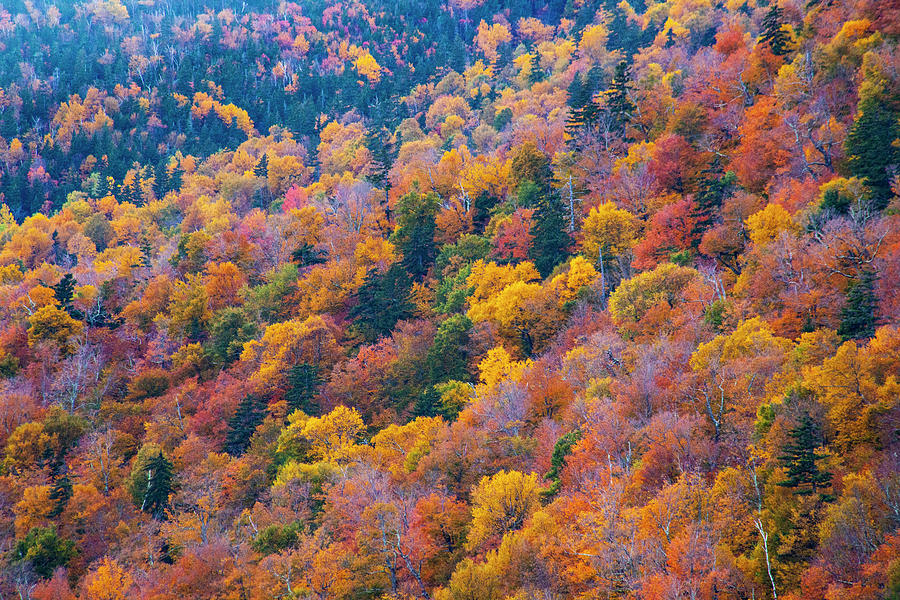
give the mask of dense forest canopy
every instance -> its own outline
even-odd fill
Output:
[[[900,4],[897,0],[307,0],[5,0],[0,7],[0,599],[596,600],[900,600]]]

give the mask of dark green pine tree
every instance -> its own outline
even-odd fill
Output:
[[[265,417],[265,405],[264,400],[252,394],[245,397],[239,404],[235,412],[229,420],[224,449],[229,454],[233,456],[241,456],[250,445],[251,439],[257,428],[263,421]]]
[[[59,516],[63,511],[72,495],[72,483],[65,472],[55,480],[50,492],[49,498],[53,503],[53,507],[49,514],[51,518]]]
[[[568,225],[565,208],[555,193],[541,193],[534,183],[527,181],[521,184],[519,188],[519,199],[521,204],[525,206],[531,206],[535,207],[534,222],[530,231],[533,240],[528,252],[529,257],[535,265],[542,277],[546,277],[552,272],[553,268],[568,257],[572,241],[571,237],[568,232]]]
[[[774,56],[785,56],[788,52],[787,48],[789,41],[788,37],[783,28],[784,22],[783,11],[779,6],[777,1],[773,1],[768,11],[763,19],[762,26],[761,41],[767,45]]]
[[[453,380],[464,381],[469,379],[468,366],[468,356],[466,349],[469,343],[472,321],[464,314],[454,314],[443,321],[439,327],[433,343],[427,354],[426,361],[432,383],[437,383]]]
[[[581,439],[582,435],[578,429],[565,434],[558,439],[554,447],[551,459],[551,469],[545,474],[545,478],[551,481],[550,487],[542,493],[545,499],[550,499],[558,493],[561,486],[561,472],[565,465],[566,458],[570,453],[575,444]]]
[[[285,394],[285,399],[290,410],[301,410],[307,414],[315,414],[319,408],[315,400],[316,394],[321,381],[318,369],[315,365],[307,363],[301,363],[291,367],[287,375],[288,388]]]
[[[875,335],[876,323],[877,298],[875,292],[876,275],[873,271],[866,269],[861,275],[859,279],[849,285],[846,296],[846,304],[842,310],[842,319],[837,333],[845,340],[870,338]]]
[[[71,273],[67,273],[59,282],[51,287],[53,289],[55,298],[63,309],[68,311],[70,310],[75,288],[77,282]]]
[[[440,203],[438,195],[432,192],[422,195],[415,190],[399,198],[396,208],[396,228],[390,239],[403,253],[403,266],[414,280],[419,280],[425,276],[436,255],[436,248],[434,237],[436,227],[435,219]]]
[[[531,58],[530,66],[531,68],[528,80],[531,85],[544,80],[547,76],[547,74],[540,65],[540,60],[539,53],[535,52]]]
[[[817,450],[822,444],[821,434],[817,425],[807,412],[801,416],[798,426],[789,432],[790,439],[782,449],[782,455],[778,458],[786,469],[785,480],[779,483],[780,486],[795,489],[798,495],[809,495],[817,493],[820,489],[828,487],[831,481],[831,474],[820,469],[817,463],[824,458]]]
[[[891,173],[900,163],[900,149],[894,144],[900,135],[900,125],[898,125],[898,112],[892,109],[889,103],[876,98],[868,98],[860,102],[858,115],[846,139],[845,150],[848,158],[847,162],[851,174],[865,180],[870,190],[877,210],[884,209],[891,197]]]
[[[412,315],[413,307],[409,297],[412,282],[403,266],[394,264],[382,274],[374,269],[369,272],[363,284],[355,296],[356,302],[349,312],[349,317],[354,320],[354,328],[366,342],[372,342],[390,333],[398,321]]]
[[[160,451],[157,456],[150,459],[147,463],[145,469],[147,480],[147,485],[142,499],[141,510],[159,519],[165,515],[165,511],[169,504],[169,498],[174,490],[173,471],[173,465]]]
[[[143,237],[140,244],[141,255],[140,264],[143,267],[148,269],[152,267],[152,261],[154,250],[152,245],[147,237]]]
[[[168,191],[176,191],[180,190],[182,184],[183,174],[183,170],[180,166],[176,166],[172,171],[169,176],[168,183]]]
[[[163,161],[153,169],[154,176],[152,188],[155,196],[158,199],[162,199],[169,190],[170,181],[165,161]]]
[[[737,177],[733,171],[723,172],[717,156],[710,165],[703,171],[696,185],[697,191],[695,195],[695,202],[696,228],[694,232],[696,238],[700,239],[703,233],[715,223],[720,216],[723,203],[737,187]]]
[[[627,61],[623,60],[616,65],[614,76],[609,89],[607,90],[608,108],[622,130],[623,140],[628,141],[627,127],[632,121],[636,110],[636,106],[629,96],[632,81],[631,68]]]
[[[301,268],[326,262],[326,253],[322,250],[316,248],[308,243],[304,243],[292,252],[292,260]]]
[[[267,154],[263,154],[255,166],[253,172],[256,177],[266,178],[268,174],[268,163]]]

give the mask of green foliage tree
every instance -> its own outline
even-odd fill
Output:
[[[371,342],[384,335],[388,335],[399,320],[407,318],[412,315],[413,307],[409,297],[411,282],[403,265],[394,264],[383,273],[373,269],[355,296],[356,304],[349,310],[349,315],[354,321],[354,327],[367,342]]]
[[[262,398],[252,394],[245,397],[239,404],[235,412],[229,420],[224,448],[227,453],[233,456],[241,456],[249,446],[252,437],[257,428],[263,421],[265,417],[265,404]]]
[[[14,555],[18,561],[27,561],[35,573],[42,578],[49,578],[57,568],[67,566],[70,560],[76,556],[75,544],[71,541],[62,539],[57,535],[56,527],[35,527],[30,529],[24,539],[17,541],[14,550]]]
[[[780,461],[786,469],[785,478],[779,485],[794,489],[796,494],[805,495],[815,494],[820,489],[827,487],[831,481],[831,474],[820,469],[817,463],[825,457],[819,453],[818,449],[822,444],[821,434],[817,425],[808,413],[802,413],[798,425],[789,432],[789,440],[782,450]]]
[[[436,383],[451,380],[465,380],[469,378],[468,367],[468,356],[466,350],[469,340],[469,333],[472,327],[472,321],[464,314],[455,314],[447,318],[439,327],[433,344],[429,350],[426,360],[432,382]]]
[[[632,121],[637,107],[630,97],[630,92],[632,85],[631,67],[626,60],[622,60],[616,66],[612,82],[606,93],[608,109],[615,119],[621,129],[624,140],[628,140],[627,127]]]
[[[776,0],[772,2],[763,20],[762,27],[761,42],[766,44],[775,56],[785,56],[788,52],[787,48],[789,41],[788,37],[783,29],[784,21],[783,11]]]
[[[285,394],[285,398],[291,411],[299,409],[308,414],[315,414],[319,411],[315,401],[315,396],[321,383],[321,379],[317,366],[307,363],[301,363],[291,367],[287,377],[287,390]]]
[[[550,487],[542,492],[542,496],[546,499],[551,498],[558,494],[561,486],[561,472],[565,465],[566,458],[571,452],[576,443],[581,439],[582,435],[581,431],[577,430],[566,433],[560,437],[555,444],[551,458],[551,469],[545,474],[545,478],[551,482]]]
[[[900,135],[900,119],[897,111],[892,109],[891,103],[880,97],[869,97],[860,102],[858,114],[848,134],[845,144],[849,173],[864,180],[871,191],[876,209],[883,209],[887,204],[891,196],[891,170],[896,168],[900,162],[900,149],[896,142]]]
[[[568,225],[565,208],[559,198],[554,194],[543,194],[537,193],[536,186],[533,182],[526,181],[519,187],[520,201],[533,203],[535,207],[534,222],[530,232],[533,238],[528,255],[535,265],[542,277],[548,276],[556,265],[564,261],[569,255],[572,239],[568,232]]]
[[[400,249],[403,255],[402,265],[415,281],[425,276],[436,255],[434,236],[436,225],[434,220],[441,203],[438,195],[432,192],[423,195],[414,190],[400,198],[396,207],[396,227],[390,239]]]
[[[62,513],[72,495],[72,484],[67,474],[63,473],[62,475],[56,478],[51,489],[50,495],[50,499],[53,503],[53,507],[49,515],[51,517],[57,517]]]
[[[209,350],[217,363],[222,366],[227,366],[239,358],[244,344],[254,338],[258,332],[258,325],[248,317],[244,309],[236,307],[227,307],[215,313],[211,321],[208,343]]]
[[[878,300],[875,291],[875,273],[869,269],[865,269],[859,279],[851,283],[848,287],[846,295],[846,302],[841,314],[841,322],[838,332],[844,340],[869,338],[874,336],[876,328],[876,313]]]
[[[142,447],[135,458],[128,484],[134,503],[143,511],[158,519],[162,519],[169,504],[169,499],[174,490],[174,482],[173,465],[155,445],[149,444]]]

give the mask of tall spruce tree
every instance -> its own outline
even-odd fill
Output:
[[[773,1],[763,20],[762,27],[761,41],[767,45],[774,56],[785,56],[788,52],[787,48],[789,41],[788,37],[783,28],[784,22],[783,11],[779,6],[777,1]]]
[[[432,192],[423,195],[414,190],[399,199],[396,208],[396,228],[390,239],[402,251],[404,269],[416,280],[423,279],[436,255],[436,248],[434,237],[436,227],[435,218],[440,206],[439,196]]]
[[[145,469],[147,484],[143,494],[141,510],[151,515],[157,519],[163,518],[169,503],[169,499],[174,489],[173,464],[160,452],[147,462]]]
[[[409,297],[412,283],[404,267],[395,263],[382,274],[373,268],[355,296],[356,304],[349,310],[349,315],[354,321],[354,327],[366,342],[372,342],[382,336],[388,335],[399,320],[407,318],[412,315],[413,307]]]
[[[53,503],[53,507],[48,515],[51,517],[57,517],[62,513],[72,495],[72,483],[65,472],[55,479],[49,497]]]
[[[318,369],[315,365],[307,363],[301,363],[291,367],[287,375],[288,388],[285,394],[285,399],[290,410],[301,410],[307,414],[314,414],[319,410],[315,402],[315,396],[321,381]]]
[[[831,474],[820,469],[817,463],[825,457],[817,451],[822,443],[822,437],[818,427],[808,413],[803,413],[799,420],[799,424],[789,432],[789,441],[782,449],[782,453],[779,458],[782,464],[786,468],[785,479],[778,485],[794,489],[796,493],[802,495],[811,495],[828,486],[831,481]]]
[[[535,207],[534,222],[530,231],[533,240],[528,252],[529,257],[535,265],[542,277],[548,276],[555,266],[567,258],[572,241],[569,234],[565,208],[563,204],[555,193],[541,193],[533,182],[527,181],[521,184],[519,188],[520,203],[526,206],[531,206]]]
[[[74,291],[77,281],[71,273],[66,273],[57,284],[51,286],[54,292],[54,296],[61,308],[71,313],[71,303],[74,295]]]
[[[866,269],[861,275],[859,279],[849,285],[846,296],[846,303],[842,311],[842,319],[837,333],[845,340],[870,338],[875,335],[876,323],[877,297],[875,293],[875,286],[876,276],[874,271]]]
[[[610,112],[621,129],[623,140],[629,141],[629,137],[627,132],[628,126],[632,121],[637,108],[630,98],[630,90],[632,86],[631,68],[627,61],[623,60],[616,65],[613,79],[607,93],[607,104]]]
[[[224,449],[229,454],[233,456],[241,456],[249,446],[252,437],[258,426],[263,422],[265,415],[265,404],[262,399],[252,394],[245,397],[239,404],[235,412],[229,420]]]
[[[895,144],[900,135],[900,114],[891,108],[891,104],[883,99],[872,97],[860,102],[858,115],[851,128],[845,143],[848,167],[851,174],[864,180],[871,191],[876,210],[886,207],[891,196],[891,173],[900,166],[900,148]]]

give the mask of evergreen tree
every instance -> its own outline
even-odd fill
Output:
[[[614,76],[609,89],[607,90],[608,108],[622,130],[623,140],[628,141],[627,128],[632,121],[637,107],[628,95],[632,86],[631,68],[627,61],[623,60],[616,65]]]
[[[144,469],[147,483],[142,496],[141,510],[158,519],[164,516],[165,511],[169,504],[169,498],[174,490],[173,479],[173,465],[160,451],[156,456],[151,458],[147,463]]]
[[[895,143],[900,135],[900,128],[897,111],[892,110],[889,103],[875,98],[868,98],[860,103],[858,115],[846,139],[845,148],[848,158],[847,162],[851,174],[865,180],[871,191],[877,209],[883,209],[887,204],[891,196],[891,173],[900,163],[900,150]]]
[[[50,499],[53,503],[53,507],[49,514],[50,517],[57,517],[62,513],[72,495],[72,483],[65,472],[55,480],[50,493]]]
[[[436,227],[435,219],[440,203],[439,197],[433,192],[422,195],[416,189],[400,198],[396,207],[396,228],[390,239],[403,252],[403,265],[407,272],[416,280],[423,278],[427,272],[436,255],[436,248],[434,237]]]
[[[531,55],[530,68],[530,72],[528,80],[531,85],[544,80],[547,76],[546,72],[543,69],[540,64],[540,58],[539,53],[536,52]]]
[[[168,182],[168,191],[175,191],[180,190],[182,184],[182,180],[184,171],[180,166],[176,166],[172,171],[169,177]]]
[[[846,304],[842,310],[842,320],[838,332],[844,340],[857,339],[865,339],[874,336],[876,327],[876,321],[877,297],[874,290],[876,277],[874,271],[868,269],[863,271],[859,279],[849,285],[846,295]]]
[[[326,253],[322,250],[316,248],[308,243],[304,243],[292,252],[292,259],[301,268],[326,262]]]
[[[67,273],[59,282],[51,287],[53,289],[55,298],[59,303],[60,307],[67,311],[71,312],[71,304],[74,294],[74,289],[77,283],[74,277],[71,273]]]
[[[550,499],[558,493],[561,486],[561,472],[565,465],[566,458],[570,453],[575,444],[581,439],[582,435],[578,429],[565,434],[558,439],[554,447],[551,459],[551,469],[545,474],[545,478],[552,482],[549,488],[542,493],[545,499]]]
[[[265,416],[264,403],[258,396],[252,394],[245,397],[239,404],[234,414],[229,420],[224,449],[229,454],[233,456],[241,456],[249,446],[251,439],[257,428],[263,421]]]
[[[719,217],[724,200],[730,196],[737,187],[737,177],[733,171],[723,172],[717,156],[708,167],[701,172],[701,176],[697,183],[697,192],[695,196],[695,213],[697,217],[696,228],[694,233],[698,240],[703,232],[710,228]]]
[[[525,182],[519,188],[520,200],[523,204],[535,206],[534,222],[530,232],[534,238],[527,254],[543,277],[548,276],[555,266],[567,258],[572,241],[569,234],[565,208],[555,193],[536,194],[533,183]],[[534,197],[533,204],[527,204],[522,200]]]
[[[763,20],[762,27],[761,41],[767,45],[774,56],[785,56],[788,52],[787,47],[789,40],[787,35],[782,28],[784,24],[783,11],[776,0],[772,2],[770,7]]]
[[[308,414],[314,414],[319,411],[315,401],[315,396],[321,381],[317,366],[307,363],[301,363],[291,367],[287,377],[288,388],[285,394],[285,399],[291,411],[299,409]]]
[[[778,485],[795,489],[797,494],[804,495],[814,494],[820,489],[828,486],[831,481],[831,474],[820,470],[817,463],[824,458],[817,450],[821,445],[822,441],[819,429],[807,412],[801,416],[798,426],[789,432],[790,441],[782,448],[782,455],[778,458],[786,469],[785,480]]]
[[[154,194],[157,199],[162,199],[169,190],[169,177],[165,162],[163,160],[158,166],[153,169],[154,179],[152,187]]]
[[[370,271],[355,297],[357,303],[349,310],[349,315],[354,321],[354,327],[362,336],[365,341],[370,342],[390,333],[397,322],[412,315],[413,307],[409,297],[411,282],[404,267],[398,264],[394,264],[382,274],[374,269]]]
[[[432,382],[437,383],[452,380],[464,381],[469,379],[468,366],[468,359],[466,348],[469,342],[469,333],[472,327],[472,323],[466,315],[456,314],[447,318],[439,327],[432,346],[429,350],[426,360]]]
[[[263,154],[255,166],[253,172],[256,177],[266,178],[268,175],[268,163],[267,154]]]

